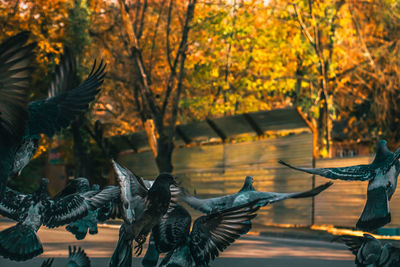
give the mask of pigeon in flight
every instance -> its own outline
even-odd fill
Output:
[[[113,161],[113,165],[120,185],[121,209],[124,222],[121,226],[120,230],[118,243],[110,262],[109,266],[131,266],[132,256],[132,242],[134,239],[137,243],[136,255],[140,255],[142,251],[142,246],[153,227],[159,223],[170,206],[171,198],[170,185],[177,185],[174,179],[169,173],[161,173],[148,190],[142,178],[133,174],[130,170],[121,166],[117,162]]]
[[[143,266],[156,266],[158,259],[158,253],[169,252],[159,265],[165,267],[169,266],[182,267],[208,266],[210,260],[214,260],[218,255],[242,235],[246,234],[251,228],[251,220],[256,216],[256,212],[259,208],[256,200],[236,207],[214,212],[208,215],[200,217],[194,221],[192,231],[190,231],[191,221],[191,217],[187,210],[180,205],[175,205],[171,207],[158,225],[153,228],[154,246],[156,252],[151,260],[146,262],[146,256],[143,262]]]
[[[89,267],[91,266],[90,261],[84,250],[80,247],[72,246],[74,247],[69,246],[68,248],[69,252],[69,260],[67,264],[67,267]],[[41,267],[51,267],[53,263],[54,259],[55,258],[52,258],[48,259],[42,263]]]
[[[105,215],[104,216],[105,210],[109,212],[106,214],[110,213],[112,203],[116,200],[111,200],[107,202],[101,207],[97,209],[88,211],[88,215],[67,225],[66,230],[70,232],[75,236],[77,240],[81,240],[85,238],[88,232],[93,235],[98,233],[98,228],[97,224],[103,222],[108,219],[108,215]],[[92,191],[98,192],[100,189],[99,185],[93,184],[91,189],[88,181],[85,177],[80,177],[68,181],[66,186],[60,193],[56,195],[55,200],[75,193],[86,193]],[[117,186],[115,190],[120,190]],[[111,188],[111,186],[108,187]]]
[[[290,168],[308,173],[322,176],[331,179],[337,179],[349,181],[368,181],[367,197],[367,201],[363,211],[356,225],[357,228],[366,231],[371,231],[383,226],[391,221],[391,216],[389,206],[389,202],[397,187],[397,181],[400,170],[400,164],[398,160],[400,156],[400,148],[393,153],[388,149],[386,140],[379,140],[375,158],[371,164],[334,168],[301,168],[292,166],[282,161],[280,163]]]
[[[365,267],[369,266],[378,267],[395,267],[400,266],[400,248],[394,246],[390,243],[386,243],[382,246],[381,242],[372,236],[365,233],[363,237],[356,236],[346,235],[341,236],[340,239],[347,245],[349,249],[356,257],[355,262],[358,267]]]
[[[30,91],[30,81],[32,70],[29,66],[33,58],[33,50],[36,44],[25,45],[29,36],[29,32],[22,32],[7,39],[0,44],[0,199],[2,198],[5,190],[9,175],[13,166],[14,158],[17,148],[26,132],[27,121],[29,117],[28,112],[28,98]]]
[[[237,193],[214,198],[202,199],[189,195],[183,188],[182,190],[181,199],[193,208],[208,215],[213,212],[230,208],[252,202],[256,200],[257,206],[261,207],[290,198],[301,198],[312,197],[317,195],[331,186],[334,183],[329,182],[307,191],[302,192],[288,193],[264,192],[255,190],[252,184],[254,179],[250,176],[247,176],[244,184],[241,190]]]
[[[21,261],[30,259],[42,253],[43,251],[42,245],[36,233],[42,224],[52,229],[79,219],[87,215],[89,210],[94,210],[100,207],[110,200],[119,196],[119,187],[113,187],[106,188],[101,191],[90,191],[82,194],[78,193],[73,194],[57,199],[50,199],[48,191],[48,180],[43,178],[37,191],[31,194],[27,195],[22,194],[7,187],[4,198],[0,202],[0,214],[17,221],[17,224],[0,232],[0,255],[11,260]]]
[[[29,162],[36,150],[42,133],[50,137],[63,128],[67,127],[77,116],[87,110],[90,102],[92,102],[100,90],[98,88],[102,85],[105,74],[104,72],[106,65],[102,62],[98,65],[94,62],[92,69],[87,78],[79,85],[75,87],[76,75],[75,59],[70,50],[66,47],[60,62],[55,71],[55,75],[48,89],[48,98],[31,102],[28,106],[28,112],[29,118],[27,122],[25,134],[18,144],[14,158],[11,172],[9,176],[13,177],[19,175],[22,170]]]

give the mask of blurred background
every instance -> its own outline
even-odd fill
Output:
[[[85,79],[94,61],[102,59],[107,63],[107,75],[98,98],[92,104],[89,111],[75,120],[72,125],[50,140],[44,136],[34,160],[24,169],[20,177],[10,180],[9,186],[22,192],[31,192],[39,186],[36,180],[48,176],[52,195],[62,189],[68,178],[83,176],[102,186],[116,183],[109,159],[114,158],[145,178],[152,178],[162,171],[173,172],[188,190],[204,197],[232,193],[240,189],[246,175],[253,175],[257,190],[286,192],[306,190],[326,180],[282,168],[276,163],[279,159],[301,166],[344,166],[371,163],[377,139],[386,139],[392,151],[400,145],[399,117],[400,113],[400,2],[396,0],[222,0],[28,0],[0,0],[0,40],[27,29],[32,33],[31,40],[37,42],[31,100],[44,98],[55,68],[65,45],[70,46],[78,62],[78,77]],[[365,201],[366,183],[337,182],[330,189],[314,199],[288,200],[264,209],[258,218],[259,225],[299,225],[328,224],[353,228]],[[394,194],[391,229],[400,227],[400,198]]]

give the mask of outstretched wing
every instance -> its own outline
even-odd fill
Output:
[[[29,113],[29,118],[28,127],[30,136],[43,133],[50,137],[62,128],[67,127],[74,118],[86,110],[90,102],[93,101],[96,95],[99,91],[98,87],[103,83],[105,66],[102,61],[97,67],[96,61],[87,79],[77,87],[50,98],[31,102],[28,109]]]
[[[52,80],[48,89],[48,98],[54,97],[75,87],[76,79],[76,61],[72,52],[69,47],[65,46],[63,50],[63,54],[60,61],[60,64],[56,67],[53,79]]]
[[[24,201],[27,201],[30,196],[31,195],[25,195],[6,187],[6,190],[3,198],[1,199],[0,204],[0,214],[11,219],[18,221]]]
[[[255,212],[259,209],[254,205],[255,202],[250,203],[233,208],[227,209],[223,211],[200,217],[195,222],[190,237],[190,250],[196,263],[204,263],[208,264],[210,260],[215,259],[219,254],[219,250],[221,252],[242,235],[247,233],[251,228],[251,224],[250,220],[256,216]]]
[[[372,180],[375,176],[375,172],[373,168],[369,165],[359,165],[346,167],[330,168],[303,168],[295,167],[291,165],[280,160],[279,163],[290,168],[300,171],[306,172],[306,173],[319,175],[331,179],[349,180],[348,181],[354,180],[365,181]]]
[[[28,118],[27,107],[31,74],[32,70],[29,66],[33,55],[32,51],[35,44],[24,46],[29,36],[29,32],[23,32],[15,36],[9,38],[0,45],[0,142],[6,144],[10,141],[14,143],[20,140],[25,133],[26,122]]]
[[[120,165],[116,161],[112,160],[113,166],[117,176],[121,189],[121,199],[129,201],[135,196],[139,196],[143,198],[147,195],[148,190],[142,178],[134,174],[128,169]]]
[[[90,191],[82,194],[77,193],[60,198],[49,202],[45,208],[44,217],[44,224],[50,228],[56,227],[73,222],[86,216],[89,210],[93,210],[97,209],[101,207],[106,203],[118,197],[119,195],[119,188],[115,186],[109,186],[99,192],[94,191]]]
[[[69,259],[68,266],[81,267],[91,267],[90,260],[83,249],[80,247],[76,248],[76,246],[71,247],[71,246],[68,247],[69,251]]]

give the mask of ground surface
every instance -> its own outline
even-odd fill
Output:
[[[241,266],[249,267],[256,266],[272,266],[276,267],[287,266],[325,267],[342,266],[340,267],[354,266],[353,255],[341,244],[322,241],[261,236],[253,235],[247,235],[236,242],[223,253],[220,258],[213,262],[210,266],[230,266],[228,267]],[[97,267],[108,266],[109,258],[112,254],[118,238],[118,226],[100,227],[98,235],[89,235],[82,241],[75,240],[74,236],[67,232],[64,227],[55,229],[41,228],[38,233],[44,247],[44,252],[41,256],[26,262],[13,262],[0,257],[0,266],[4,267],[31,266],[29,267],[40,266],[43,260],[49,257],[55,257],[53,267],[62,266],[66,266],[66,259],[68,256],[68,245],[75,245],[83,247],[90,258],[93,266]],[[7,222],[0,222],[0,231],[14,224]],[[140,266],[141,257],[133,260],[133,266]]]

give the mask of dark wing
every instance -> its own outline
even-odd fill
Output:
[[[122,210],[120,197],[116,199],[107,203],[102,207],[98,210],[97,220],[100,222],[103,222],[110,218],[113,219],[117,218],[121,219],[123,218],[122,216],[123,212]]]
[[[30,197],[31,199],[31,195],[25,195],[18,192],[7,187],[3,198],[1,199],[0,204],[0,214],[13,220],[18,221],[21,212],[21,208],[23,208],[23,205],[25,201],[29,200]]]
[[[346,245],[351,252],[355,255],[357,256],[358,251],[363,243],[364,239],[363,237],[358,236],[346,235],[342,235],[340,238]]]
[[[79,192],[85,192],[89,191],[90,187],[89,180],[88,182],[87,178],[81,177],[79,177],[74,179],[68,180],[66,185],[63,189],[63,190],[58,193],[54,198],[55,199],[63,198],[63,197]]]
[[[95,62],[91,71],[88,77],[85,81],[75,88],[62,93],[56,96],[47,99],[31,102],[28,109],[29,115],[28,127],[30,135],[35,135],[43,133],[50,137],[56,132],[63,128],[68,126],[73,119],[78,115],[82,113],[87,109],[90,102],[93,101],[96,95],[99,91],[98,87],[103,83],[105,66],[102,61],[97,67]]]
[[[303,168],[295,167],[291,165],[280,160],[279,163],[290,168],[300,171],[306,172],[306,173],[319,175],[327,178],[331,179],[350,180],[348,181],[354,180],[365,181],[374,179],[375,175],[374,169],[369,165],[359,165],[346,167],[330,168]]]
[[[97,209],[101,207],[106,203],[116,198],[118,198],[119,194],[119,188],[115,186],[109,186],[99,192],[94,191],[90,191],[82,194],[77,193],[58,199],[51,201],[46,205],[44,215],[44,224],[50,228],[56,227],[73,222],[86,216],[89,210],[93,210]]]
[[[134,174],[128,169],[120,165],[116,161],[112,160],[113,166],[115,171],[117,175],[121,190],[121,199],[124,201],[130,201],[135,196],[139,196],[143,198],[146,197],[148,190],[142,178]]]
[[[76,72],[76,61],[74,56],[72,52],[69,47],[64,47],[62,56],[60,62],[60,64],[56,67],[54,76],[52,80],[48,89],[48,98],[54,97],[75,87],[76,79],[77,81]]]
[[[190,250],[196,263],[204,263],[208,264],[210,260],[215,259],[219,254],[219,250],[221,252],[242,235],[247,233],[251,228],[251,224],[250,220],[256,216],[255,212],[259,209],[255,205],[256,202],[252,202],[247,204],[232,208],[205,216],[199,217],[194,223],[192,231],[190,234]]]
[[[172,250],[176,247],[180,245],[185,243],[188,237],[190,231],[191,221],[191,216],[185,208],[177,204],[165,214],[158,225],[154,227],[152,231],[153,233],[155,243],[157,248],[160,253],[168,252]]]
[[[50,258],[46,260],[42,263],[41,267],[51,267],[53,263],[54,259],[55,258]]]
[[[90,260],[83,249],[80,247],[76,248],[76,246],[71,247],[71,246],[68,247],[69,251],[69,261],[67,266],[79,267],[91,267]]]
[[[27,107],[31,74],[32,70],[29,66],[33,55],[32,51],[35,44],[24,46],[29,36],[29,32],[23,32],[6,40],[0,46],[0,142],[6,144],[10,141],[14,143],[19,141],[25,133],[26,122],[28,118]]]

